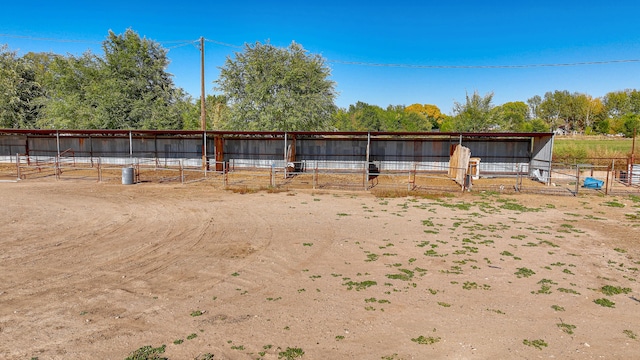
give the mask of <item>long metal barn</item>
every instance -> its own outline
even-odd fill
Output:
[[[15,162],[20,155],[32,159],[72,157],[75,162],[93,162],[99,160],[104,164],[123,165],[130,164],[132,159],[151,159],[160,163],[179,159],[189,166],[203,166],[211,171],[229,171],[246,169],[277,168],[297,172],[330,170],[358,171],[365,167],[382,174],[396,171],[435,171],[447,168],[455,148],[459,145],[469,148],[479,176],[495,176],[528,175],[545,182],[550,172],[554,137],[553,133],[465,133],[419,132],[404,133],[392,132],[270,132],[107,130],[30,130],[0,129],[0,162]]]

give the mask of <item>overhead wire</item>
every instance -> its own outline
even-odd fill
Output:
[[[9,34],[0,34],[0,37],[3,37],[21,39],[39,41],[61,42],[62,43],[82,43],[101,44],[103,41],[88,40],[80,39],[66,39],[54,38],[38,37],[28,36]]]
[[[515,69],[530,68],[553,67],[565,67],[631,63],[639,63],[640,59],[620,59],[596,61],[590,61],[559,63],[518,64],[512,65],[432,65],[399,63],[378,63],[327,59],[328,63],[344,65],[375,67],[403,68],[412,69]],[[100,41],[81,39],[67,39],[43,37],[36,37],[30,36],[0,33],[0,37],[39,41],[45,41],[65,43],[79,43],[100,44],[104,41]],[[199,40],[169,40],[167,41],[156,41],[162,44],[177,44],[166,48],[170,50],[194,44],[198,48],[197,44]],[[237,49],[245,49],[241,46],[205,38],[204,41],[221,46]]]
[[[564,67],[590,65],[598,65],[618,63],[631,63],[640,62],[640,59],[607,60],[601,61],[578,62],[568,63],[550,63],[530,64],[508,65],[429,65],[407,64],[379,63],[357,62],[352,61],[332,60],[328,59],[327,62],[336,64],[377,67],[392,67],[401,68],[424,69],[511,69],[526,68],[549,67]]]
[[[240,46],[232,44],[221,42],[216,40],[208,39],[204,38],[206,42],[210,42],[215,44],[227,47],[239,49],[243,49],[243,46]]]

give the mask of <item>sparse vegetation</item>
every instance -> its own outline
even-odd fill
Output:
[[[348,291],[349,290],[355,289],[357,291],[363,290],[369,287],[377,285],[377,281],[367,280],[365,281],[359,282],[349,281],[342,284],[346,286],[347,286]]]
[[[532,270],[524,267],[520,268],[517,269],[519,270],[515,273],[514,273],[518,278],[525,277],[529,277],[535,274],[536,273]]]
[[[576,326],[571,324],[567,324],[567,323],[562,322],[556,324],[562,331],[570,335],[574,333],[574,331],[572,330],[576,329]]]
[[[167,360],[167,358],[159,355],[164,353],[166,349],[166,344],[159,347],[155,348],[149,345],[140,348],[131,353],[125,360]]]
[[[418,338],[413,338],[410,340],[418,344],[431,345],[432,345],[440,341],[442,339],[439,337],[425,337],[421,335],[422,336],[416,337]]]
[[[627,294],[629,293],[633,290],[629,288],[622,288],[618,286],[617,286],[606,285],[601,288],[601,292],[605,295],[610,296],[621,294]]]
[[[292,360],[294,359],[301,358],[305,353],[303,349],[299,348],[293,348],[287,347],[286,350],[279,352],[278,357],[278,359]]]
[[[542,350],[543,347],[547,347],[548,345],[544,340],[540,339],[532,340],[524,339],[523,342],[523,344],[527,346],[531,346],[536,348],[540,350]]]
[[[601,298],[599,299],[595,299],[593,302],[601,306],[606,307],[612,308],[615,307],[615,303],[605,298]]]

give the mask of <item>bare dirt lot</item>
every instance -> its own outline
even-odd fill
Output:
[[[364,192],[297,190],[240,194],[217,189],[205,183],[120,185],[77,181],[34,181],[0,184],[0,359],[123,359],[144,346],[165,347],[161,356],[170,359],[292,359],[303,353],[301,359],[540,359],[631,359],[640,355],[640,197],[507,195],[491,192],[420,198],[378,198]]]

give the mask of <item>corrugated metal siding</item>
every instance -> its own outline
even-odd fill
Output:
[[[284,158],[284,140],[278,139],[226,139],[224,145],[225,160],[235,159],[236,161],[240,161],[241,159],[254,160],[267,160],[271,161]]]
[[[26,141],[27,137],[22,135],[17,135],[15,136],[0,136],[0,155],[4,156],[15,157],[17,153],[24,154],[26,151]]]
[[[458,137],[431,136],[427,135],[422,138],[417,135],[407,138],[385,135],[381,137],[371,136],[369,160],[375,163],[381,171],[440,171],[447,168],[452,145],[460,143]],[[484,137],[462,136],[462,145],[471,148],[471,156],[481,158],[480,167],[481,174],[515,173],[520,171],[548,167],[551,160],[552,134],[538,137]],[[367,159],[367,133],[352,137],[330,134],[322,136],[308,135],[296,135],[296,162],[304,162],[307,169],[313,167],[325,169],[347,169],[357,171],[364,169]],[[238,166],[256,167],[285,166],[285,142],[283,136],[253,134],[243,135],[207,134],[207,154],[212,158],[216,152],[214,136],[222,139],[224,161],[232,161]],[[195,164],[201,162],[202,142],[201,134],[151,134],[147,136],[134,133],[132,142],[133,158],[171,159],[187,159]],[[104,158],[106,162],[113,158],[129,159],[129,137],[127,133],[102,134],[98,133],[85,134],[78,132],[67,134],[60,132],[60,152],[72,148],[77,159],[90,156]],[[31,156],[53,157],[57,155],[58,146],[55,132],[50,134],[38,133],[27,136],[20,134],[0,134],[0,156],[15,156],[16,152],[24,153],[28,151]],[[290,139],[286,145],[293,144]]]
[[[296,156],[298,161],[322,160],[343,162],[356,161],[366,161],[366,148],[367,144],[366,140],[345,140],[325,139],[321,140],[307,139],[298,139],[296,142]]]

